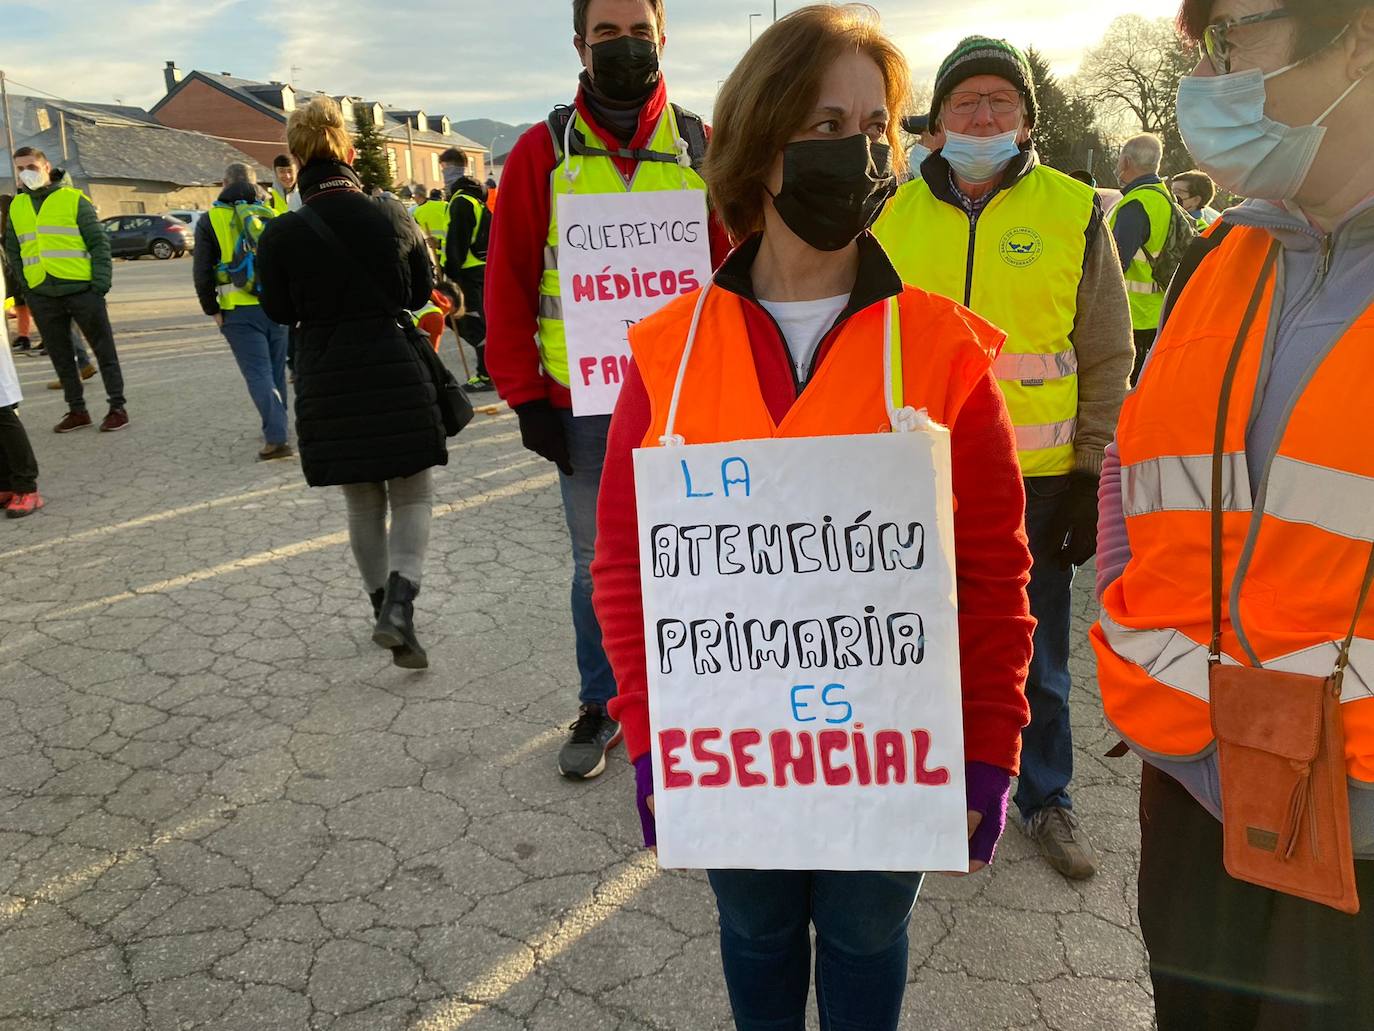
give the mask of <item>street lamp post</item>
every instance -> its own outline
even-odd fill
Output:
[[[494,167],[496,163],[495,160],[495,152],[496,142],[505,138],[507,134],[497,134],[491,142],[488,148],[490,165]]]
[[[763,13],[751,13],[749,16],[749,29],[750,45],[752,46],[754,35],[754,19],[764,17]]]

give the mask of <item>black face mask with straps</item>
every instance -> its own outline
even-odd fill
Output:
[[[592,80],[597,90],[612,101],[630,102],[642,98],[652,90],[660,76],[658,49],[653,41],[631,36],[622,37],[589,46],[592,57]]]
[[[892,172],[890,147],[861,134],[841,140],[810,140],[791,143],[783,149],[783,178],[781,190],[772,197],[775,209],[789,229],[813,248],[823,251],[837,251],[848,245],[872,225],[897,186]]]

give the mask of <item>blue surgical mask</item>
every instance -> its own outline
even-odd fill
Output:
[[[1218,76],[1192,76],[1182,79],[1178,90],[1177,111],[1180,134],[1199,168],[1227,190],[1240,196],[1278,202],[1294,199],[1308,177],[1327,132],[1324,122],[1364,80],[1354,82],[1313,123],[1295,128],[1266,116],[1266,82],[1296,67],[1294,63],[1266,75],[1259,68]]]
[[[946,141],[941,152],[959,178],[968,183],[976,185],[989,182],[1000,175],[1021,152],[1018,140],[1020,129],[992,137],[977,137],[946,130]]]
[[[920,167],[932,152],[929,148],[918,142],[913,145],[908,152],[908,162],[913,175],[918,175]]]

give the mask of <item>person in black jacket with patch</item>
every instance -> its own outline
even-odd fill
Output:
[[[351,546],[376,616],[373,641],[392,650],[397,666],[426,669],[429,661],[413,629],[413,602],[419,591],[431,520],[433,466],[447,464],[446,440],[434,383],[399,321],[403,310],[423,307],[432,291],[433,273],[426,245],[413,221],[397,202],[370,200],[350,164],[354,153],[338,104],[322,96],[292,113],[287,126],[288,145],[300,166],[299,187],[304,207],[270,222],[257,247],[263,311],[276,322],[300,326],[295,356],[297,437],[303,470],[310,486],[341,485],[347,502]],[[325,225],[321,232],[310,225],[310,212]]]
[[[495,390],[485,363],[486,326],[484,300],[484,283],[492,214],[486,205],[487,188],[467,174],[468,158],[459,148],[449,148],[440,157],[440,165],[449,199],[449,226],[443,254],[443,274],[462,291],[465,313],[457,322],[458,335],[473,347],[476,357],[476,371],[464,387],[470,392],[489,392]]]

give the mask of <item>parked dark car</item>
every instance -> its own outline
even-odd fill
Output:
[[[134,258],[149,254],[161,260],[179,257],[194,250],[193,234],[189,226],[175,218],[159,215],[138,214],[116,216],[102,220],[101,224],[109,236],[113,257]]]

